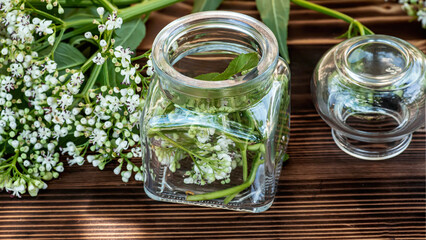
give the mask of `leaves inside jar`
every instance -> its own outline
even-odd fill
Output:
[[[230,78],[235,75],[251,69],[257,66],[259,59],[258,54],[255,52],[251,52],[253,53],[242,54],[235,58],[231,61],[226,69],[221,73],[215,72],[204,74],[199,75],[194,78],[200,80],[213,81],[217,81],[226,80]]]

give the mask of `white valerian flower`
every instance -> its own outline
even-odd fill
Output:
[[[110,31],[111,30],[121,28],[123,21],[121,17],[117,17],[117,13],[114,11],[113,13],[109,15],[105,24],[106,25],[106,29]]]
[[[79,85],[83,83],[84,81],[84,76],[82,72],[77,72],[75,73],[71,76],[70,83],[74,85]]]
[[[93,62],[98,65],[102,65],[105,61],[105,58],[103,58],[101,53],[97,53],[97,55],[93,58]]]
[[[142,157],[142,149],[139,147],[134,147],[131,149],[131,153],[132,152],[134,157]]]
[[[129,69],[124,69],[120,72],[123,77],[124,75],[124,78],[122,84],[126,85],[130,85],[130,78],[135,76],[133,75],[136,73],[136,69],[134,68],[127,68]]]
[[[61,97],[61,99],[57,101],[58,103],[62,108],[63,109],[67,108],[69,106],[73,103],[73,97],[72,95],[64,94]]]
[[[81,156],[73,156],[73,158],[71,159],[67,159],[69,165],[71,166],[75,164],[78,164],[80,166],[84,164],[84,158]]]
[[[123,150],[127,149],[129,146],[129,145],[128,141],[124,140],[120,138],[118,138],[118,140],[117,138],[115,142],[117,146],[117,147],[114,151],[117,153],[119,153]]]
[[[99,146],[103,146],[107,138],[107,136],[106,132],[97,128],[95,128],[91,136],[89,137],[92,139],[93,143],[99,145]]]
[[[124,48],[121,46],[119,46],[115,48],[114,55],[117,58],[121,58],[121,63],[123,68],[127,68],[129,65],[131,61],[131,54],[133,54],[133,52],[128,48]]]
[[[47,171],[51,171],[52,169],[52,167],[56,166],[57,163],[52,155],[52,153],[48,153],[47,155],[41,155],[37,158],[37,162],[41,163],[45,168]]]
[[[37,32],[40,36],[41,35],[43,34],[48,35],[53,33],[53,29],[48,27],[52,24],[52,21],[50,20],[46,20],[42,19],[38,24],[35,29],[36,29],[36,34]]]
[[[54,73],[56,70],[57,65],[55,61],[51,60],[47,61],[47,62],[45,66],[46,71],[49,73]]]
[[[417,13],[418,21],[422,22],[421,23],[423,28],[426,28],[426,10],[419,10]]]
[[[14,186],[11,188],[6,188],[7,192],[12,191],[11,195],[16,197],[21,198],[21,197],[20,193],[21,194],[25,193],[25,186],[22,184],[15,186],[15,183]]]

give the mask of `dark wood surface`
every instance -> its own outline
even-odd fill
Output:
[[[399,239],[426,239],[425,220],[425,132],[424,127],[415,133],[411,144],[405,152],[390,160],[373,162],[359,160],[345,154],[332,141],[329,128],[320,118],[313,107],[309,92],[309,81],[316,62],[327,49],[342,40],[334,39],[346,30],[346,23],[292,5],[291,19],[289,29],[289,47],[291,56],[292,84],[292,103],[291,134],[289,148],[290,159],[283,167],[275,203],[267,212],[256,214],[236,212],[153,201],[146,196],[140,183],[136,182],[122,183],[120,178],[112,173],[113,165],[101,171],[90,166],[78,167],[68,167],[58,180],[51,181],[48,189],[43,191],[35,198],[10,199],[7,193],[0,193],[0,239],[135,239],[139,238],[154,239],[376,239],[394,240]],[[377,33],[387,34],[404,38],[426,52],[426,33],[417,22],[409,23],[410,18],[401,11],[399,5],[377,0],[322,0],[317,2],[354,16]],[[148,23],[148,36],[140,47],[141,51],[149,47],[156,33],[166,24],[176,18],[189,13],[192,7],[189,0],[153,14]],[[226,1],[220,8],[242,12],[260,18],[253,1]]]

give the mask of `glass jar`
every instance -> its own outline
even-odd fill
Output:
[[[332,129],[332,136],[338,147],[348,154],[361,159],[370,160],[379,160],[391,158],[399,154],[405,150],[411,141],[412,133],[425,123],[425,91],[426,85],[425,56],[421,51],[405,41],[394,37],[382,35],[370,35],[352,38],[341,43],[328,51],[319,62],[313,75],[311,87],[313,99],[317,110],[321,116]]]
[[[264,24],[253,18],[242,14],[222,11],[212,11],[188,15],[174,21],[165,27],[157,36],[154,42],[151,57],[154,72],[141,121],[141,131],[146,171],[145,191],[152,199],[170,202],[191,204],[243,211],[258,212],[264,211],[270,207],[274,198],[289,135],[289,67],[278,55],[277,41],[272,33]],[[255,67],[225,80],[217,81],[198,80],[193,77],[202,74],[223,71],[232,59],[241,54],[257,53],[259,60]]]

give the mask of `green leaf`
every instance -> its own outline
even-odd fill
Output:
[[[211,73],[203,74],[199,75],[196,77],[195,78],[195,79],[202,80],[211,80],[218,76],[219,75],[221,74],[217,72],[213,72]]]
[[[194,0],[194,3],[192,13],[204,11],[207,11],[216,10],[220,5],[223,1],[224,0]]]
[[[259,60],[258,58],[258,54],[255,52],[251,52],[253,53],[242,54],[232,60],[228,66],[223,73],[218,73],[216,72],[199,75],[200,76],[195,77],[195,79],[204,80],[217,81],[224,80],[228,79],[237,74],[242,72],[253,68],[257,66]]]
[[[125,48],[129,48],[132,50],[136,49],[144,38],[146,33],[145,25],[144,24],[141,18],[137,18],[137,19],[127,22],[124,23],[121,27],[121,28],[116,30],[115,33],[115,46],[119,46],[120,45],[124,47]]]
[[[115,67],[113,63],[111,61],[109,57],[104,64],[103,63],[102,69],[98,77],[100,79],[99,83],[103,86],[116,87],[117,85],[117,78],[119,74],[115,72]]]
[[[281,56],[288,62],[290,62],[287,46],[287,30],[289,18],[290,6],[290,0],[256,0],[256,4],[262,20],[272,31],[276,37],[278,41],[279,49]]]
[[[62,70],[68,68],[72,68],[78,66],[82,64],[87,60],[85,56],[76,48],[68,44],[64,43],[60,43],[54,53],[54,59],[57,64],[57,68],[58,70]]]

